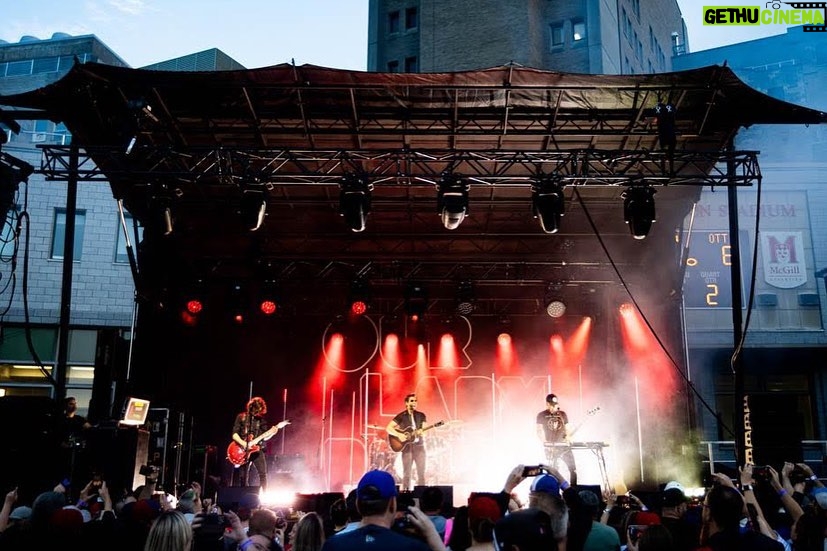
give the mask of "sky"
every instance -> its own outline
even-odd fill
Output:
[[[0,0],[3,24],[0,28],[0,39],[16,43],[24,34],[47,39],[56,31],[75,35],[94,34],[132,67],[139,67],[215,47],[221,50],[249,69],[293,61],[345,69],[366,70],[368,0]],[[785,32],[782,25],[763,25],[755,27],[706,27],[702,26],[701,9],[706,2],[699,0],[677,0],[688,26],[691,52]],[[757,5],[749,0],[731,0],[714,5]]]

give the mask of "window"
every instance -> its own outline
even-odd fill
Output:
[[[418,66],[417,57],[413,56],[414,57],[405,57],[405,73],[414,73],[418,72]]]
[[[117,217],[116,246],[114,263],[128,263],[128,257],[126,249],[126,243],[119,217]],[[124,217],[131,244],[134,248],[136,241],[142,239],[143,233],[143,228],[139,226],[137,239],[133,231],[134,227],[133,218],[131,214],[124,212]]]
[[[586,29],[585,22],[576,20],[572,22],[572,37],[574,42],[580,41],[584,39],[586,35]]]
[[[27,75],[31,74],[32,70],[32,60],[21,61],[9,62],[7,68],[6,76],[14,76]]]
[[[64,259],[64,243],[66,228],[66,208],[56,208],[55,213],[51,252],[51,259]],[[75,218],[75,230],[73,252],[73,257],[75,261],[79,261],[82,253],[82,247],[85,222],[85,210],[77,210]]]
[[[564,44],[564,31],[562,25],[558,24],[559,25],[552,25],[550,30],[551,32],[551,47],[554,48],[562,47]]]
[[[415,7],[405,9],[405,29],[408,30],[414,29],[418,27],[418,12],[416,7]]]
[[[46,58],[38,58],[33,61],[33,67],[32,72],[35,73],[56,72],[58,67],[58,57],[48,57]]]
[[[388,18],[388,32],[392,34],[400,31],[400,11],[394,11],[389,13]]]

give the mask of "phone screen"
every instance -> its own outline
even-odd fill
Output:
[[[522,475],[524,477],[537,476],[543,473],[543,469],[541,466],[525,466]]]

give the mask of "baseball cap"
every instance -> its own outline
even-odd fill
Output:
[[[494,523],[502,517],[502,512],[499,505],[496,500],[488,496],[476,496],[472,495],[468,501],[468,517],[471,522],[478,520],[487,520]]]
[[[556,404],[559,402],[558,397],[554,394],[548,394],[546,398],[546,403],[551,404]]]
[[[646,525],[661,525],[661,520],[660,516],[656,513],[648,511],[635,511],[631,516],[629,524]]]
[[[662,502],[664,506],[671,507],[675,507],[687,501],[684,490],[682,485],[676,481],[669,481],[664,487],[662,495]]]
[[[537,476],[532,483],[530,490],[533,492],[539,492],[550,493],[556,495],[560,495],[560,483],[555,477],[544,473],[543,475]]]
[[[371,470],[364,474],[357,486],[357,499],[387,499],[397,496],[397,490],[394,478],[388,472],[381,470]]]
[[[515,511],[499,520],[494,526],[494,534],[495,548],[499,551],[509,550],[512,545],[518,546],[521,551],[540,551],[554,548],[554,539],[550,517],[546,512],[534,508]]]
[[[827,487],[815,487],[812,492],[813,497],[818,504],[821,509],[827,509]]]
[[[9,516],[9,520],[26,520],[30,518],[32,514],[32,509],[27,506],[19,506],[12,510]]]

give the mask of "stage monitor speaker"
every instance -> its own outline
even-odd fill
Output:
[[[443,494],[442,504],[440,510],[443,515],[448,516],[453,514],[453,486],[449,485],[440,485],[428,486],[418,485],[414,487],[413,496],[421,500],[422,494],[426,488],[433,487],[438,488]]]
[[[119,389],[122,385],[125,374],[126,358],[128,351],[128,345],[121,335],[121,329],[109,328],[98,330],[93,379],[92,395],[89,406],[88,417],[92,423],[114,419],[113,408],[115,397],[115,390]],[[121,394],[126,390],[120,389]]]
[[[315,512],[324,518],[330,517],[330,508],[333,503],[339,499],[344,500],[345,495],[341,492],[326,492],[328,493],[308,494],[296,494],[296,498],[294,502],[293,509],[298,511],[307,512]]]
[[[217,504],[223,511],[238,511],[242,503],[248,508],[254,502],[258,502],[260,486],[237,486],[235,487],[223,487],[218,489]]]
[[[789,395],[749,395],[751,432],[753,448],[754,465],[771,465],[779,472],[786,461],[796,463],[803,461],[803,451],[801,442],[803,438],[803,419],[801,414],[798,410],[797,397]]]

